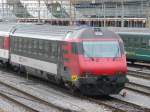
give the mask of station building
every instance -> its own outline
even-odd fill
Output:
[[[0,3],[0,18],[9,18],[11,17],[19,19],[17,20],[28,21],[36,21],[39,19],[55,24],[65,23],[66,24],[70,24],[71,21],[73,23],[88,24],[92,26],[100,26],[105,27],[109,26],[124,27],[145,27],[147,26],[149,22],[150,12],[150,0],[1,0]]]

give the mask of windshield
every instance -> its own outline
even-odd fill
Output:
[[[93,42],[89,41],[85,41],[87,42],[83,42],[83,47],[84,55],[87,57],[110,57],[114,58],[115,57],[119,57],[121,56],[120,49],[118,41],[102,41],[98,42],[94,41],[96,42],[92,41]]]

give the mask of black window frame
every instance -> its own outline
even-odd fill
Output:
[[[35,38],[21,37],[15,36],[11,38],[11,52],[15,54],[31,58],[38,59],[43,61],[54,62],[52,63],[57,63],[58,59],[58,55],[59,55],[58,51],[58,47],[60,47],[59,45],[59,41],[47,40],[39,39]]]

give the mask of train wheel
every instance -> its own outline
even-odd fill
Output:
[[[63,87],[64,86],[64,82],[60,76],[58,77],[57,75],[55,78],[57,84]]]
[[[7,68],[8,64],[8,62],[0,61],[0,66],[3,68]]]
[[[131,63],[133,66],[135,62],[133,61],[131,61]]]
[[[73,85],[71,89],[70,87],[70,90],[72,94],[76,94],[78,91],[79,90],[75,87]]]
[[[17,66],[12,66],[12,68],[14,72],[18,72],[19,71],[19,67]]]
[[[5,64],[6,68],[10,68],[10,66],[9,62],[6,62]]]
[[[20,72],[25,74],[26,72],[26,70],[24,66],[20,66]]]
[[[78,88],[73,84],[69,82],[68,82],[65,84],[66,86],[70,91],[74,96],[77,92],[79,92]]]
[[[8,62],[2,62],[2,67],[6,68],[6,69],[10,67],[10,66]]]
[[[17,75],[21,75],[21,68],[20,70],[21,66],[19,65],[16,72],[17,72]]]
[[[13,67],[12,65],[12,70],[18,74],[16,75],[21,75],[21,68],[20,70],[21,66],[20,65],[18,66],[14,65]]]

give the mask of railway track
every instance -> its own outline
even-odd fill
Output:
[[[109,108],[114,112],[149,112],[150,110],[150,109],[142,108],[141,106],[133,104],[134,103],[131,103],[114,98],[116,97],[110,96],[106,96],[92,97],[83,95],[82,96],[80,92],[78,92],[74,94],[68,90],[67,90],[63,88],[58,87],[55,85],[51,85],[52,88],[56,89],[60,88],[58,89],[63,92],[68,94],[69,96],[71,95],[72,97],[72,95],[76,97],[80,98],[84,100],[84,99],[88,99],[89,101],[94,102],[100,105],[103,105]],[[47,90],[48,92],[48,89]]]
[[[88,99],[91,101],[97,102],[96,103],[108,106],[108,107],[113,109],[114,111],[115,112],[149,112],[150,110],[150,109],[144,108],[140,107],[142,106],[136,105],[134,104],[126,101],[120,100],[112,96],[107,96],[107,101],[106,99],[102,101],[100,98],[99,100],[96,98],[92,98]]]
[[[21,91],[20,89],[17,89],[11,86],[6,84],[6,83],[0,81],[0,87],[2,87],[0,91],[0,95],[2,95],[7,98],[14,101],[15,103],[19,103],[20,105],[25,107],[25,108],[29,109],[34,112],[39,111],[38,108],[35,108],[34,110],[34,108],[27,105],[22,102],[20,102],[23,99],[31,101],[29,102],[31,103],[38,102],[42,100],[37,98],[36,99],[34,98],[33,100],[33,97],[36,97],[29,94],[23,92],[25,91]],[[106,101],[100,101],[99,99],[99,103],[97,99],[97,102],[95,98],[95,100],[92,98],[88,98],[90,97],[83,96],[79,93],[75,94],[72,95],[72,92],[69,91],[63,88],[60,88],[55,85],[52,84],[51,87],[55,89],[57,88],[58,89],[61,91],[63,91],[63,92],[68,94],[69,96],[73,96],[78,97],[84,100],[84,99],[88,99],[89,101],[94,102],[100,105],[103,105],[107,107],[113,111],[114,112],[125,112],[125,111],[116,107],[110,105],[106,103],[103,103]],[[20,101],[19,101],[16,99],[10,97],[15,97],[13,96],[18,96],[18,97],[22,99]],[[45,89],[41,88],[39,88],[44,90],[42,91],[49,91],[49,89],[47,88]],[[15,90],[15,93],[12,92],[12,89]],[[66,111],[64,111],[63,109],[63,112],[70,112],[68,111],[64,110]],[[16,93],[17,90],[18,95]],[[22,95],[22,93],[24,94],[26,95]],[[47,81],[46,85],[48,83]],[[30,103],[26,102],[27,103],[29,104]],[[19,90],[19,94],[18,92]],[[73,111],[69,111],[71,112]]]
[[[71,112],[73,111],[68,109],[62,108],[61,108],[58,106],[54,105],[39,98],[28,93],[23,91],[20,89],[15,88],[12,86],[2,82],[0,82],[0,95],[13,102],[20,105],[31,112],[49,112],[53,111],[58,112]]]
[[[150,70],[148,69],[144,69],[133,67],[129,67],[128,73],[128,77],[130,81],[128,81],[130,82],[126,84],[126,88],[136,92],[138,92],[142,94],[144,94],[148,96],[150,96],[150,85],[149,87],[150,83]],[[145,85],[144,83],[145,80]]]
[[[100,105],[104,105],[106,107],[110,109],[114,112],[149,112],[150,110],[150,109],[144,108],[141,107],[135,104],[120,100],[112,96],[101,98],[103,97],[99,97],[93,98],[84,96],[79,93],[80,94],[76,93],[78,94],[74,95],[73,96],[77,96],[77,98],[86,99],[88,99],[90,101]],[[0,85],[1,85],[3,86],[0,86],[1,87],[5,86],[4,87],[6,88],[7,91],[6,92],[2,92],[4,91],[4,89],[1,91],[0,92],[1,93],[4,93],[4,96],[8,97],[11,96],[11,97],[15,95],[10,95],[10,92],[11,90],[9,90],[9,89],[13,89],[12,90],[12,91],[17,91],[17,92],[19,95],[17,96],[21,96],[26,99],[24,100],[28,100],[33,103],[36,101],[37,102],[41,101],[40,102],[45,105],[45,103],[48,107],[46,108],[49,108],[49,106],[54,108],[58,109],[60,108],[61,111],[66,111],[64,112],[69,111],[67,112],[71,111],[69,110],[62,109],[60,107],[58,108],[56,106],[49,104],[47,103],[49,102],[46,102],[28,93],[26,93],[22,92],[22,91],[10,86],[11,85],[5,84],[6,83],[0,81]],[[53,88],[57,90],[67,94],[72,97],[72,95],[72,93],[69,93],[71,92],[63,88],[61,88],[55,85],[51,84],[50,84],[50,88]],[[35,108],[31,107],[33,111],[37,111],[37,108]],[[30,109],[30,105],[26,105],[28,109],[29,107]],[[47,91],[50,89],[48,87],[47,90],[44,91]],[[45,86],[45,82],[44,82],[40,83],[42,84],[44,83]],[[49,84],[47,81],[46,84],[46,85]],[[17,100],[17,102],[19,101],[21,100]],[[24,105],[26,104],[22,104],[20,105]],[[23,94],[23,96],[21,95],[20,94]],[[12,93],[14,92],[11,92],[11,94]],[[18,102],[21,103],[23,102]],[[43,89],[42,87],[41,89]],[[15,93],[16,96],[16,92]],[[10,88],[8,89],[7,88]]]
[[[95,102],[101,105],[104,105],[110,108],[115,112],[150,112],[150,109],[148,108],[140,107],[142,106],[126,101],[124,101],[113,96],[106,96],[105,98],[101,97],[97,97],[93,98],[86,97],[86,98],[87,99],[93,102]],[[125,90],[129,90],[134,92],[136,93],[134,94],[139,93],[143,95],[150,96],[150,88],[146,86],[130,82],[126,84]],[[146,79],[150,79],[150,73],[146,72],[143,73],[140,69],[139,71],[133,70],[129,70],[128,74],[135,77]],[[85,98],[85,97],[86,96],[79,96],[84,98]]]
[[[136,93],[141,93],[142,94],[150,97],[150,88],[146,86],[141,85],[134,83],[130,82],[126,84],[125,88],[130,90],[133,91],[138,92]]]
[[[133,65],[131,62],[127,62],[128,66],[132,67],[143,68],[150,68],[150,63],[139,62],[135,62]]]
[[[57,95],[60,95],[60,99],[59,101],[64,103],[68,103],[67,105],[71,108],[72,106],[72,109],[66,109],[66,107],[62,108],[59,108],[63,106],[62,105],[58,105],[57,102],[56,100],[56,102],[54,101],[56,105],[51,105],[57,108],[55,109],[58,109],[58,112],[90,112],[83,109],[88,107],[81,108],[83,107],[82,106],[77,107],[78,103],[77,105],[73,105],[75,104],[67,101],[61,101],[61,97],[66,97],[66,98],[70,97],[74,97],[76,96],[74,96],[70,93],[69,92],[67,89],[58,87],[59,86],[52,84],[54,83],[48,83],[50,82],[40,80],[40,82],[38,78],[38,80],[40,84],[39,83],[38,87],[33,87],[33,90],[32,91],[36,92],[34,93],[30,93],[30,91],[28,92],[29,91],[24,91],[25,89],[24,87],[24,90],[20,89],[22,88],[21,86],[18,90],[18,86],[14,87],[13,82],[16,82],[14,81],[10,81],[10,83],[7,83],[8,81],[1,80],[1,78],[0,79],[0,87],[2,83],[3,85],[8,86],[9,86],[9,87],[14,89],[24,94],[27,94],[27,99],[26,96],[24,96],[20,95],[20,93],[16,96],[22,97],[29,100],[34,101],[36,100],[37,102],[41,102],[41,99],[43,103],[44,104],[50,105],[47,103],[49,103],[49,99],[42,99],[41,98],[43,92],[44,94],[45,90],[48,94],[48,92],[56,95],[52,96],[48,96],[50,97],[54,97],[55,98],[51,100],[54,100],[58,98]],[[31,78],[33,79],[31,83],[29,81],[29,84],[25,82],[25,83],[21,81],[21,85],[25,84],[26,86],[36,85],[37,82],[35,80],[36,80],[36,78],[34,77]],[[95,104],[101,108],[101,105],[99,105],[96,103],[91,102],[91,103]],[[41,95],[41,96],[38,97],[35,95],[36,93]],[[108,108],[108,112],[110,112],[110,108],[106,107],[106,111]],[[56,91],[53,91],[52,92],[53,87]],[[34,98],[36,99],[30,99],[30,97]],[[0,91],[1,94],[4,91]],[[77,97],[76,98],[76,99],[80,99],[81,100],[81,99]],[[38,108],[36,108],[38,112],[39,112]],[[11,73],[12,74],[8,74],[11,75],[15,75]],[[12,91],[8,90],[10,94],[10,92]],[[102,112],[100,111],[102,110],[98,111],[96,112]],[[87,99],[82,99],[82,100],[86,100]],[[33,103],[35,102],[31,102],[29,103]],[[47,112],[49,111],[45,111],[43,112]],[[7,76],[6,78],[8,78],[8,75]],[[90,105],[88,105],[88,103],[87,104],[89,107]],[[34,84],[34,81],[36,82]],[[90,102],[88,100],[87,102]],[[52,112],[51,109],[50,112]],[[26,87],[26,89],[27,88],[29,87]],[[57,91],[58,91],[58,93],[56,92]],[[97,110],[96,107],[95,109]],[[29,89],[31,89],[30,87]],[[66,94],[68,95],[65,95]],[[82,102],[81,103],[82,105]],[[33,104],[32,105],[33,107]],[[57,105],[59,106],[56,106]],[[0,76],[1,77],[1,75]]]
[[[145,79],[149,79],[150,81],[150,73],[148,72],[143,72],[143,70],[133,70],[129,69],[128,71],[128,75],[136,77]]]
[[[146,79],[150,79],[150,64],[144,63],[138,63],[132,64],[128,63],[128,73],[129,75],[137,77]]]

